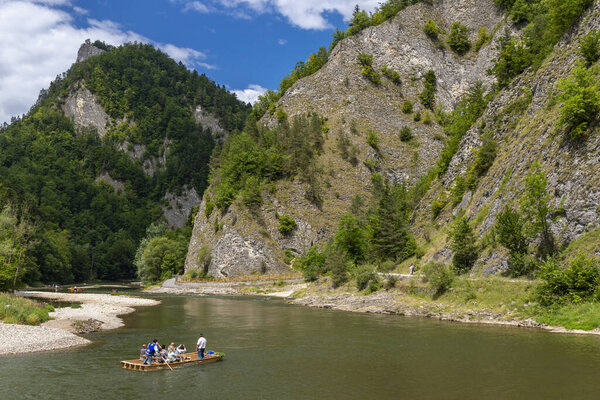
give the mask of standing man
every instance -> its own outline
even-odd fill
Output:
[[[204,358],[204,354],[206,346],[206,340],[203,336],[203,334],[200,334],[200,336],[197,342],[197,346],[198,358],[200,360]]]
[[[152,365],[152,359],[155,353],[159,348],[158,347],[159,345],[157,339],[155,339],[151,342],[150,342],[146,348],[146,359],[144,362],[144,364]]]

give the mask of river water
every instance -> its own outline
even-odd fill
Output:
[[[600,399],[600,337],[561,335],[533,329],[485,326],[443,322],[427,319],[339,312],[288,305],[281,300],[248,297],[164,296],[160,306],[139,308],[135,313],[125,316],[126,327],[88,336],[94,343],[90,346],[66,350],[0,358],[0,399],[318,399]],[[204,333],[210,349],[227,353],[223,361],[207,365],[182,367],[173,371],[137,372],[120,369],[119,360],[136,358],[142,344],[156,337],[161,343],[182,342],[192,350],[199,333]]]

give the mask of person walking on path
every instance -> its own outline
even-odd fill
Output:
[[[200,360],[204,358],[204,354],[206,346],[206,340],[203,336],[203,334],[200,334],[200,336],[197,342],[197,346],[198,358]]]
[[[411,264],[410,269],[410,275],[414,275],[415,269],[415,268],[414,264]]]

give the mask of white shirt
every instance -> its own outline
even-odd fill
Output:
[[[206,346],[206,339],[204,337],[200,337],[198,340],[197,344],[197,348],[202,349],[204,349]]]

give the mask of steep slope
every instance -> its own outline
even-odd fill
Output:
[[[353,198],[358,194],[366,201],[370,197],[371,175],[376,172],[395,182],[412,182],[434,165],[444,146],[443,128],[433,121],[433,113],[420,104],[419,95],[424,89],[424,76],[431,69],[437,78],[436,105],[442,109],[451,110],[465,93],[478,81],[490,86],[492,79],[486,72],[492,66],[497,50],[492,38],[478,51],[473,50],[461,57],[445,45],[447,34],[441,34],[439,40],[433,40],[425,34],[423,28],[428,18],[433,18],[443,32],[448,32],[454,22],[460,21],[470,29],[470,40],[475,41],[479,30],[484,26],[494,39],[504,30],[503,13],[491,1],[462,0],[437,2],[433,5],[423,3],[408,7],[383,24],[369,28],[338,43],[329,57],[329,61],[316,73],[300,80],[287,90],[271,114],[267,114],[261,122],[272,128],[281,120],[315,111],[327,119],[326,133],[322,151],[318,157],[314,183],[309,185],[301,179],[279,181],[262,191],[263,202],[259,210],[250,213],[239,200],[221,213],[206,212],[207,197],[203,201],[196,219],[186,262],[186,269],[198,268],[208,251],[213,255],[207,271],[215,276],[242,274],[255,271],[287,271],[285,260],[316,243],[322,243],[332,237],[341,216],[348,211]],[[384,67],[397,73],[402,83],[380,72],[380,83],[373,83],[360,72],[363,68],[358,60],[360,53],[372,55],[372,69],[379,71]],[[289,214],[296,221],[297,227],[290,235],[279,232],[279,215]],[[403,141],[399,133],[405,127],[409,127],[415,138]],[[413,111],[402,110],[406,102],[412,103]],[[314,190],[318,191],[319,202],[314,201]],[[215,199],[214,187],[207,192]]]
[[[500,92],[490,103],[481,119],[465,135],[445,177],[436,183],[422,201],[415,215],[414,226],[420,233],[427,250],[424,260],[449,260],[452,255],[447,242],[448,224],[459,211],[464,211],[479,235],[491,238],[498,213],[506,206],[518,207],[524,191],[526,177],[531,173],[531,167],[537,163],[547,178],[547,190],[551,210],[550,229],[558,248],[566,248],[570,243],[573,248],[600,256],[600,245],[595,237],[600,219],[600,138],[597,124],[592,125],[582,140],[573,140],[557,124],[560,115],[559,82],[569,78],[577,63],[582,61],[579,52],[581,38],[600,27],[600,5],[596,2],[557,45],[552,53],[537,71],[528,70]],[[437,219],[432,221],[431,204],[437,199],[448,197],[473,164],[475,151],[481,146],[483,134],[492,133],[497,145],[497,155],[489,170],[472,191],[467,189],[456,206],[450,200]],[[483,250],[478,263],[480,269],[489,273],[507,270],[510,266],[505,249],[489,240],[482,244]],[[598,80],[598,71],[591,66],[590,70]]]
[[[241,128],[250,108],[220,86],[148,45],[129,44],[116,48],[100,43],[86,42],[79,51],[78,61],[46,90],[26,117],[12,124],[0,133],[0,206],[10,203],[19,216],[32,222],[34,228],[26,255],[27,281],[61,282],[94,278],[113,279],[135,277],[134,253],[149,224],[164,218],[173,226],[182,226],[188,221],[191,208],[198,203],[207,184],[210,155],[215,144],[224,134]]]

